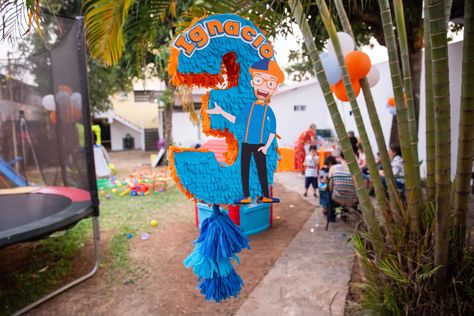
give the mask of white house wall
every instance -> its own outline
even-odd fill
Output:
[[[134,138],[134,143],[135,149],[142,149],[142,137],[140,133],[115,120],[110,126],[111,140],[111,150],[114,151],[123,150],[123,139],[128,133]]]
[[[271,98],[271,106],[275,114],[277,125],[277,134],[282,138],[278,140],[279,146],[286,147],[288,146],[293,147],[295,140],[303,130],[308,128],[310,124],[315,123],[319,129],[328,129],[335,130],[326,107],[322,93],[317,84],[313,84],[302,86],[290,91],[283,90],[292,87],[282,87],[282,92],[278,93]],[[294,111],[294,105],[306,105],[306,111]]]
[[[172,129],[173,139],[173,143],[176,145],[186,147],[194,147],[197,143],[201,144],[208,139],[202,131],[202,126],[198,126],[194,125],[191,121],[189,117],[189,113],[183,112],[174,112],[173,115]]]
[[[277,133],[283,138],[279,140],[279,146],[293,146],[295,140],[303,130],[307,129],[311,123],[315,123],[319,129],[331,129],[334,137],[335,135],[334,126],[321,89],[317,80],[312,80],[312,84],[306,85],[293,89],[290,87],[283,87],[281,92],[273,97],[271,103],[277,119]],[[388,66],[387,62],[376,65],[380,71],[382,80],[372,90],[374,99],[380,119],[383,123],[382,126],[388,142],[391,125],[392,115],[386,110],[385,105],[389,97],[391,97],[391,83]],[[358,135],[357,129],[349,102],[342,102],[336,99],[337,104],[343,121],[348,131],[353,131]],[[370,124],[362,91],[358,98],[363,120],[368,124]],[[368,132],[369,139],[375,150],[377,150],[376,141],[373,133],[370,129]],[[294,111],[294,105],[306,105],[306,111]]]

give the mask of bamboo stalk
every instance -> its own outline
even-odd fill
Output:
[[[428,8],[430,19],[430,28],[432,51],[433,83],[435,114],[435,120],[436,140],[435,144],[436,156],[435,166],[436,202],[436,216],[435,247],[434,252],[435,266],[441,266],[435,276],[437,287],[441,293],[445,291],[447,280],[447,272],[449,241],[449,223],[451,180],[451,153],[450,104],[449,81],[449,70],[447,44],[447,33],[445,21],[445,13],[444,2],[441,0],[429,0]]]
[[[410,229],[411,233],[416,235],[419,233],[420,223],[419,215],[421,211],[422,204],[420,199],[421,195],[421,190],[416,180],[420,178],[416,174],[415,162],[412,156],[412,152],[410,144],[410,138],[408,116],[408,110],[405,105],[403,92],[402,79],[399,66],[399,61],[396,42],[391,15],[391,11],[388,0],[378,0],[380,9],[385,41],[388,50],[389,60],[389,65],[392,78],[392,82],[397,112],[397,121],[404,166],[405,176],[405,183],[407,199],[407,208],[410,221]]]
[[[380,202],[381,199],[385,200],[385,192],[376,167],[375,158],[372,162],[368,160],[369,171],[373,178],[375,193],[385,215],[386,223],[389,224],[393,219],[392,209],[399,221],[402,217],[400,205],[400,200],[395,185],[395,181],[383,133],[380,122],[367,78],[363,78],[360,82],[363,90],[364,97],[372,128],[374,132],[380,155],[381,161],[384,171],[384,175],[386,180],[390,198],[390,207],[384,210],[385,203]],[[335,0],[336,9],[344,32],[350,34],[356,44],[356,40],[354,35],[347,15],[343,5],[342,0]]]
[[[337,32],[332,19],[328,8],[324,0],[320,0],[315,3],[317,3],[321,17],[332,42],[343,74],[343,79],[347,93],[348,93],[350,103],[360,138],[366,157],[370,173],[373,175],[372,179],[376,193],[377,199],[384,214],[391,214],[390,209],[385,194],[381,179],[378,175],[375,159],[370,143],[360,109],[354,93],[349,75],[346,67],[342,50],[338,41]]]
[[[434,114],[433,88],[432,85],[432,67],[431,42],[429,26],[429,11],[427,8],[427,1],[425,0],[424,3],[424,31],[425,61],[424,59],[425,67],[425,105],[426,111],[425,115],[426,121],[426,165],[427,169],[426,180],[427,201],[434,201],[435,197],[435,181],[434,177],[435,171],[435,137]]]
[[[395,20],[396,24],[401,57],[404,87],[406,98],[406,105],[408,109],[408,120],[410,140],[410,145],[414,164],[417,177],[416,181],[417,186],[420,186],[420,176],[418,152],[418,132],[415,114],[415,106],[414,101],[410,67],[408,43],[407,38],[405,20],[402,0],[393,0]]]
[[[455,185],[455,191],[453,207],[454,211],[454,222],[456,226],[456,241],[458,254],[462,255],[466,234],[466,218],[469,205],[470,184],[474,151],[474,50],[474,6],[472,1],[466,1],[464,11],[464,31],[463,54],[460,119],[459,126],[459,134],[457,156],[457,165]]]
[[[315,69],[317,77],[323,92],[332,119],[335,127],[336,132],[349,168],[354,180],[356,191],[362,211],[363,219],[367,227],[374,250],[377,256],[381,256],[384,242],[382,233],[377,219],[374,213],[374,209],[354,154],[343,122],[339,112],[321,63],[311,30],[308,23],[301,4],[298,0],[290,0],[289,2],[293,15],[303,34],[310,58]],[[340,51],[340,46],[338,42],[334,44]]]
[[[448,26],[449,21],[451,12],[452,4],[452,0],[444,0],[445,11],[446,21],[446,26]]]

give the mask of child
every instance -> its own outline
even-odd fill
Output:
[[[311,145],[309,149],[310,153],[306,157],[304,162],[305,170],[305,191],[304,196],[307,197],[307,192],[310,185],[312,185],[314,191],[313,195],[317,198],[318,178],[318,172],[319,158],[316,145]]]
[[[325,159],[323,168],[321,168],[320,175],[320,183],[319,187],[320,193],[320,205],[323,209],[323,214],[327,215],[327,212],[330,207],[330,194],[328,186],[328,182],[329,182],[328,176],[329,170],[331,166],[337,164],[337,159],[333,156],[329,156]]]

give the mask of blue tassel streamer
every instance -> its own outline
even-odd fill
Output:
[[[240,265],[240,261],[236,253],[240,252],[245,248],[250,249],[249,240],[244,236],[239,228],[232,221],[227,214],[220,212],[219,205],[213,205],[213,214],[202,222],[200,236],[194,243],[195,247],[193,251],[183,262],[187,269],[193,267],[193,271],[197,276],[200,283],[197,288],[201,293],[205,295],[207,301],[214,300],[218,303],[233,296],[236,298],[244,284],[241,278],[235,271],[231,261],[234,260]]]
[[[209,258],[204,257],[200,252],[201,244],[198,244],[193,251],[183,262],[186,268],[193,268],[193,273],[200,278],[207,279],[212,278],[214,274],[220,277],[224,277],[228,276],[230,272],[234,269],[230,258],[214,260]],[[234,259],[240,265],[240,260],[237,255],[233,255],[232,259]]]
[[[215,260],[223,258],[229,258],[233,256],[233,254],[241,252],[244,248],[251,249],[249,245],[249,241],[242,233],[239,227],[234,224],[227,214],[219,212],[219,205],[213,205],[213,214],[204,220],[201,226],[201,232],[199,237],[195,242],[201,244],[201,252],[203,256]]]
[[[200,289],[201,294],[205,295],[207,301],[215,300],[218,303],[231,297],[232,295],[235,299],[240,294],[240,290],[244,285],[243,281],[237,273],[233,270],[225,277],[218,277],[216,274],[213,278],[207,279],[198,279],[198,281],[201,281],[197,288]]]

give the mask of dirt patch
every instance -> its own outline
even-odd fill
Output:
[[[351,279],[349,285],[349,289],[346,301],[345,311],[345,315],[349,316],[353,316],[362,315],[363,313],[361,310],[359,305],[361,301],[363,294],[361,288],[356,285],[362,283],[364,279],[361,260],[359,256],[355,255],[354,257],[354,261],[351,275]]]
[[[192,249],[192,242],[198,237],[198,229],[193,225],[179,221],[171,222],[151,235],[151,239],[143,241],[135,237],[130,244],[131,268],[129,272],[112,272],[103,266],[96,276],[34,310],[30,315],[51,315],[52,313],[60,315],[168,315],[185,314],[230,315],[234,314],[253,289],[265,275],[311,214],[313,207],[297,194],[289,191],[277,184],[275,188],[276,194],[283,202],[275,205],[273,227],[266,232],[250,237],[252,250],[241,253],[241,265],[235,268],[245,282],[245,287],[239,297],[220,304],[208,302],[201,296],[195,288],[197,284],[195,274],[184,268],[182,261]],[[93,261],[81,255],[80,261]],[[189,205],[189,212],[194,212],[192,205]],[[79,264],[79,270],[83,270],[83,264]]]

